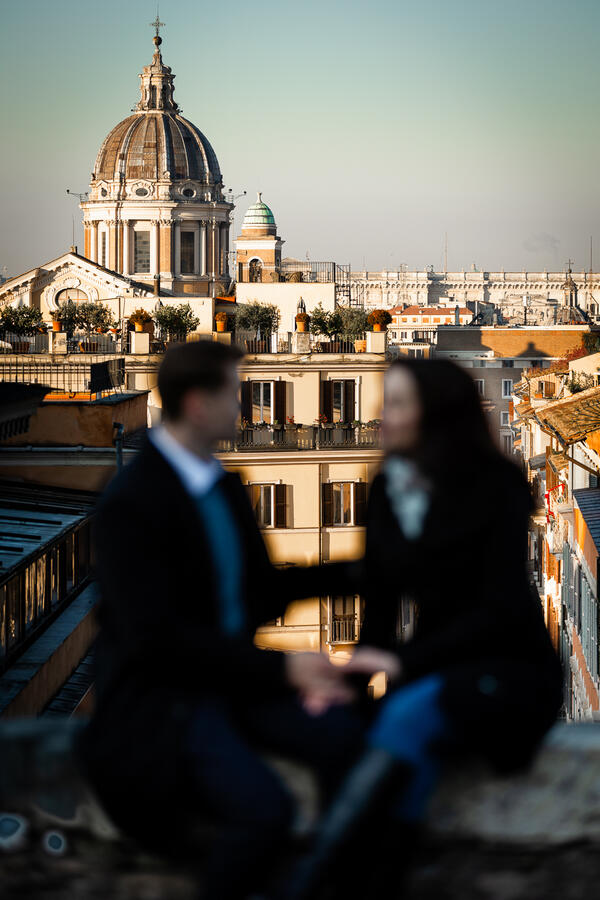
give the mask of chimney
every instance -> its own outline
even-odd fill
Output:
[[[455,325],[459,326],[460,324],[460,308],[458,304],[455,307]]]
[[[156,296],[160,296],[160,275],[155,273],[154,278],[154,295]]]

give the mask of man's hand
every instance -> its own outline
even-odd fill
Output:
[[[355,698],[355,692],[344,680],[345,667],[335,666],[329,662],[323,653],[307,653],[289,654],[286,659],[286,674],[288,682],[299,691],[305,709],[313,715],[319,715],[327,710],[331,705],[349,703]]]
[[[357,649],[350,660],[344,667],[345,673],[350,674],[360,673],[370,675],[380,672],[385,672],[389,683],[397,682],[402,677],[402,665],[400,660],[394,653],[373,647],[365,646]]]

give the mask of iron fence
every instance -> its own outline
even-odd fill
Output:
[[[117,390],[123,387],[125,380],[125,358],[113,358],[96,362],[55,364],[48,362],[0,362],[0,381],[47,385],[50,389],[50,393],[94,393]]]
[[[0,353],[6,354],[25,353],[39,353],[48,352],[49,346],[49,338],[48,333],[40,333],[32,335],[19,335],[8,332],[0,332]]]

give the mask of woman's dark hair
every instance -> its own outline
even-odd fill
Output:
[[[226,382],[228,367],[238,362],[245,354],[238,346],[205,340],[191,342],[176,344],[167,350],[158,372],[158,388],[161,396],[163,412],[166,417],[172,420],[177,419],[181,412],[181,401],[187,390],[194,388],[200,388],[210,391],[218,391]]]
[[[495,444],[488,426],[477,388],[472,377],[463,369],[449,360],[430,360],[405,357],[396,359],[387,371],[402,367],[412,374],[417,384],[422,407],[421,434],[418,447],[414,455],[421,469],[435,481],[467,470],[475,474],[502,460],[502,454]]]

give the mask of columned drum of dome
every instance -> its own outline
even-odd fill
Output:
[[[91,177],[89,199],[80,205],[83,211],[86,255],[93,261],[148,284],[159,281],[161,292],[213,297],[218,285],[227,285],[230,280],[228,261],[230,216],[234,206],[223,196],[223,179],[215,152],[209,141],[197,127],[183,116],[174,98],[174,73],[163,61],[160,48],[162,40],[158,32],[153,39],[155,47],[151,64],[144,67],[140,76],[140,98],[133,112],[114,127],[101,144]]]
[[[237,267],[236,274],[238,282],[278,281],[281,265],[281,249],[284,242],[277,234],[277,228],[273,212],[262,199],[260,191],[257,196],[257,202],[249,207],[242,222],[241,234],[235,242]]]

